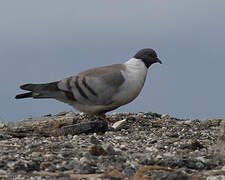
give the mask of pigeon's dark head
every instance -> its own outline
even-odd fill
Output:
[[[162,64],[162,63],[158,57],[157,58],[157,54],[153,49],[149,48],[144,48],[146,49],[142,49],[135,54],[134,58],[142,60],[148,69],[152,64],[159,62],[158,63]]]

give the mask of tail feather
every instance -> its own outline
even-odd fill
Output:
[[[32,92],[28,92],[30,93],[25,93],[16,95],[15,98],[18,99],[28,98],[32,97]]]
[[[21,88],[21,89],[35,92],[48,91],[58,91],[59,89],[57,85],[58,83],[58,81],[55,82],[43,84],[25,84],[19,87]]]
[[[59,95],[60,90],[57,85],[58,83],[58,81],[55,82],[43,84],[25,84],[19,87],[24,90],[31,91],[31,92],[26,93],[17,95],[15,98],[18,99],[33,97],[34,98],[54,98],[58,96],[56,95]]]

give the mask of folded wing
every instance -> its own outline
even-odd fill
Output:
[[[112,103],[113,103],[113,96],[118,92],[120,87],[124,82],[125,80],[123,76],[122,72],[125,68],[123,64],[114,64],[116,65],[107,66],[103,67],[95,68],[82,72],[77,75],[61,80],[58,84],[59,89],[65,92],[71,93],[72,94],[74,99],[76,99],[77,103],[89,105],[108,105]]]

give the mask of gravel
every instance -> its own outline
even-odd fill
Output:
[[[167,114],[162,115],[155,113],[113,113],[107,117],[111,119],[117,121],[117,126],[107,127],[95,117],[91,117],[83,114],[77,114],[70,111],[60,113],[56,115],[48,115],[37,118],[31,118],[22,120],[15,123],[10,122],[0,126],[0,179],[70,179],[115,179],[136,180],[140,179],[163,180],[181,179],[196,180],[214,180],[225,179],[225,119],[192,120],[188,119],[180,119],[171,117]],[[85,132],[78,130],[82,134],[76,133],[71,128],[77,129],[82,123],[86,123],[85,127],[91,124],[92,129]],[[70,129],[65,136],[65,131],[66,127]],[[99,127],[92,125],[96,122]]]

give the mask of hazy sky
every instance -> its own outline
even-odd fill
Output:
[[[204,119],[213,118],[221,118],[225,116],[225,38],[225,0],[190,0],[186,1],[174,0],[167,1],[159,0],[144,0],[138,1],[126,0],[120,1],[116,0],[112,1],[98,0],[93,1],[77,0],[60,1],[56,0],[46,0],[32,1],[28,0],[12,1],[5,0],[0,2],[0,80],[1,84],[0,103],[0,118],[6,121],[15,121],[30,117],[56,113],[74,108],[54,100],[37,100],[31,99],[15,100],[14,96],[21,92],[19,85],[32,82],[39,83],[55,81],[92,67],[123,62],[129,59],[141,48],[150,47],[156,50],[164,64],[154,64],[150,69],[143,90],[135,101],[116,110],[130,112],[150,112],[167,113],[173,116],[184,118]]]

